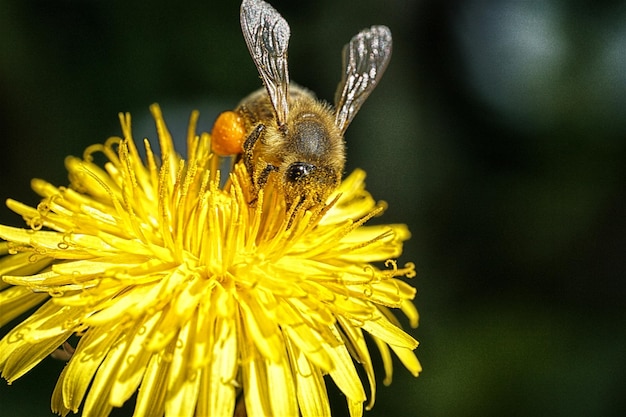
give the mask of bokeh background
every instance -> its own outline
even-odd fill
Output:
[[[332,99],[341,71],[340,50],[350,37],[366,25],[387,24],[395,36],[393,59],[382,81],[347,131],[348,171],[358,166],[367,170],[369,191],[390,205],[381,222],[407,222],[414,234],[401,261],[415,261],[419,272],[413,283],[420,290],[415,301],[421,313],[420,327],[410,332],[422,342],[417,352],[425,371],[415,380],[397,361],[392,386],[379,388],[376,408],[365,416],[617,416],[626,413],[626,310],[626,2],[615,0],[475,0],[453,1],[427,0],[277,0],[272,3],[291,24],[290,69],[292,79],[316,91],[321,98]],[[86,146],[120,133],[117,112],[132,112],[136,136],[156,138],[147,106],[159,101],[173,133],[182,135],[191,109],[201,110],[201,129],[210,130],[215,115],[261,85],[240,33],[238,1],[101,1],[0,0],[0,196],[37,204],[28,182],[35,176],[60,185],[67,182],[62,161],[67,154],[80,155]],[[63,364],[49,359],[10,387],[0,382],[0,416],[48,416],[51,391]],[[22,226],[21,218],[1,206],[0,222]],[[337,415],[346,415],[344,399],[333,393]],[[131,415],[128,408],[117,415]]]

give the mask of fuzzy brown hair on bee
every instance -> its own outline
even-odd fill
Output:
[[[315,99],[312,94],[291,84],[288,101],[290,110],[286,122],[280,126],[273,114],[273,108],[265,90],[257,91],[243,101],[235,110],[244,115],[247,130],[252,132],[243,145],[243,157],[246,167],[252,176],[252,181],[255,186],[262,188],[272,173],[278,176],[277,185],[291,204],[298,196],[302,202],[306,200],[312,204],[324,201],[328,194],[339,185],[345,161],[345,148],[341,131],[334,124],[334,111],[330,106]],[[264,118],[269,112],[272,116]]]
[[[289,82],[287,53],[290,28],[280,14],[263,0],[243,0],[240,15],[242,31],[252,58],[265,87],[245,97],[235,110],[222,113],[216,121],[212,132],[213,150],[220,155],[241,154],[253,186],[253,205],[259,192],[272,177],[289,205],[296,202],[307,207],[324,202],[340,182],[345,162],[344,132],[365,100],[377,84],[389,61],[392,43],[390,30],[384,26],[374,26],[355,35],[343,50],[343,77],[337,88],[334,107],[319,100],[309,91]]]

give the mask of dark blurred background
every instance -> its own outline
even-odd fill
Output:
[[[422,322],[412,334],[422,342],[417,352],[425,371],[414,380],[397,360],[392,387],[379,387],[376,407],[365,416],[617,416],[626,413],[626,341],[624,300],[626,293],[626,6],[623,1],[495,0],[436,1],[382,0],[311,0],[292,2],[275,0],[273,4],[291,25],[290,68],[292,79],[316,91],[321,98],[332,99],[341,71],[340,48],[361,28],[374,24],[388,24],[394,35],[394,53],[388,71],[347,132],[348,172],[357,166],[367,170],[369,191],[390,204],[382,222],[407,222],[414,234],[401,261],[416,261],[419,275],[411,282],[419,289],[416,301]],[[191,110],[201,111],[201,129],[209,130],[218,111],[230,108],[261,84],[239,30],[239,1],[132,2],[0,0],[0,199],[11,197],[35,205],[38,199],[28,186],[32,176],[67,184],[63,160],[67,154],[81,155],[84,147],[120,133],[117,112],[132,112],[136,137],[156,138],[147,106],[159,101],[172,131],[182,137]],[[62,365],[50,359],[10,387],[0,383],[0,416],[48,416],[51,390]],[[20,226],[21,219],[2,206],[0,222]],[[345,401],[335,394],[334,408],[345,415]]]

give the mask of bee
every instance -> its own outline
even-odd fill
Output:
[[[392,40],[390,30],[384,26],[373,26],[358,33],[343,48],[343,75],[336,91],[334,107],[316,98],[313,93],[290,82],[287,61],[287,54],[290,29],[284,18],[269,4],[260,0],[243,0],[240,11],[241,29],[250,54],[265,87],[252,93],[241,101],[235,110],[222,113],[215,122],[212,133],[212,145],[214,152],[221,155],[240,154],[253,186],[253,205],[259,192],[273,176],[289,207],[295,203],[308,207],[324,202],[340,183],[345,163],[344,133],[363,103],[378,83],[391,58]]]

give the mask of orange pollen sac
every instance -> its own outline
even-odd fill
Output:
[[[235,111],[227,111],[220,114],[214,124],[211,134],[211,144],[213,152],[221,156],[225,156],[239,154],[243,152],[242,146],[246,136],[243,119]]]

